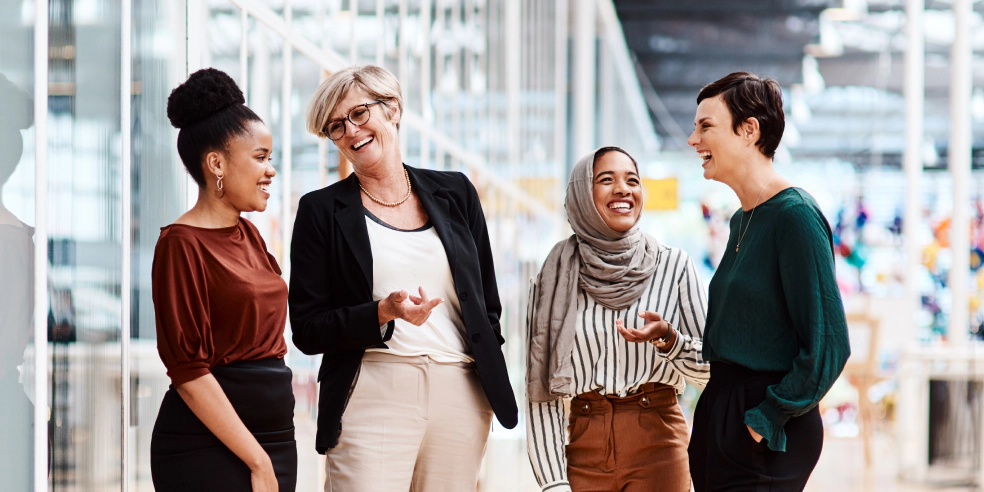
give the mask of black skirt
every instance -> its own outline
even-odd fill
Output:
[[[194,414],[172,386],[165,394],[154,428],[151,443],[151,470],[154,487],[159,492],[227,491],[236,492],[252,490],[249,467],[216,438]],[[291,492],[295,490],[297,470],[297,454],[293,423],[294,400],[291,383],[292,373],[282,359],[265,359],[254,361],[241,361],[211,369],[213,375],[219,383],[240,418],[270,457],[279,483],[279,492]]]
[[[765,442],[754,442],[744,423],[744,413],[764,401],[767,387],[780,382],[786,374],[781,372],[757,372],[739,365],[721,362],[712,362],[710,379],[695,408],[693,431],[689,447],[690,466],[695,492],[724,491],[767,492],[802,491],[819,459],[823,442],[823,428],[819,410],[815,407],[803,415],[788,420],[784,427],[787,440],[785,453],[770,450]]]

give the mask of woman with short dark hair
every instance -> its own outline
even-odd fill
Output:
[[[688,140],[703,160],[704,177],[727,184],[738,196],[742,208],[732,216],[729,243],[710,284],[703,356],[711,365],[711,378],[696,407],[689,453],[695,491],[756,490],[785,491],[802,490],[820,457],[824,432],[817,404],[839,375],[850,353],[845,316],[835,277],[832,237],[829,225],[812,196],[777,173],[772,162],[784,128],[781,89],[776,81],[737,71],[703,88],[698,95],[694,131]]]
[[[273,137],[260,118],[244,104],[244,95],[228,75],[212,68],[196,71],[169,95],[167,110],[171,124],[180,129],[177,144],[182,162],[199,187],[197,204],[172,224],[163,228],[155,250],[152,274],[152,290],[157,326],[158,349],[172,383],[162,402],[151,440],[151,474],[156,491],[291,491],[295,490],[297,459],[293,422],[292,373],[282,360],[288,349],[283,336],[287,313],[287,289],[279,267],[256,228],[240,213],[266,210],[270,182],[276,173],[270,162]]]

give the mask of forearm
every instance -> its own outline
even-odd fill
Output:
[[[316,309],[309,304],[296,303],[291,306],[292,338],[295,345],[307,355],[335,353],[361,349],[377,345],[383,341],[379,328],[386,323],[379,323],[378,301],[372,301],[363,304],[329,309],[320,308]]]
[[[556,487],[567,484],[567,467],[566,450],[567,438],[567,422],[569,418],[564,402],[560,399],[550,402],[529,402],[527,409],[527,445],[530,462],[539,485],[544,488],[549,487],[551,491]]]
[[[176,387],[177,392],[192,411],[213,434],[252,470],[256,470],[272,465],[269,456],[243,423],[221,387],[213,375],[209,374],[181,384]]]

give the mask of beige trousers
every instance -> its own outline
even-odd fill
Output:
[[[368,351],[364,356],[360,373],[342,419],[342,429],[337,446],[328,451],[326,462],[327,474],[325,492],[458,492],[475,490],[493,413],[472,364],[436,363],[426,356],[408,357]]]

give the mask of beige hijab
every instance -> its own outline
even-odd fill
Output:
[[[599,151],[594,151],[579,160],[572,171],[566,194],[565,207],[574,234],[556,245],[549,254],[537,278],[533,299],[535,310],[528,356],[527,387],[529,400],[535,402],[553,401],[559,397],[572,396],[573,371],[571,361],[575,335],[576,298],[579,287],[604,307],[615,310],[627,308],[642,296],[656,268],[659,245],[656,240],[635,227],[621,233],[610,228],[596,209],[593,198],[593,166]]]

